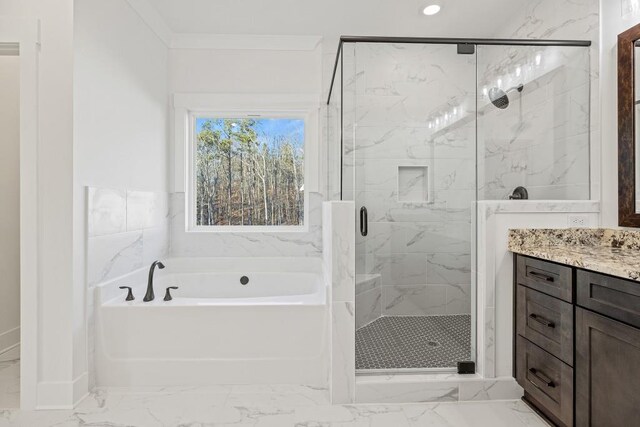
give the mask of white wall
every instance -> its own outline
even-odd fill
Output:
[[[602,171],[602,226],[618,226],[618,181],[617,177],[618,171],[617,164],[618,160],[617,110],[617,35],[640,22],[640,14],[628,14],[623,17],[622,8],[623,3],[629,3],[629,0],[601,0],[601,43],[602,49],[600,55],[600,78],[602,141],[602,155],[601,159]]]
[[[74,92],[75,135],[77,139],[77,169],[78,179],[82,185],[110,186],[116,188],[134,187],[142,190],[167,191],[167,144],[168,124],[167,63],[168,51],[162,42],[146,25],[125,0],[108,1],[84,0],[75,3],[75,45]]]
[[[168,250],[167,196],[168,136],[168,49],[125,0],[108,1],[84,0],[75,2],[74,127],[76,145],[75,158],[75,224],[78,231],[74,243],[76,280],[88,288],[87,299],[89,385],[94,385],[93,366],[93,290],[100,282],[129,273],[166,254]],[[86,186],[91,186],[90,201],[86,200]],[[93,220],[87,223],[89,212]],[[108,223],[98,223],[106,218]]]
[[[20,187],[19,176],[19,149],[20,145],[19,120],[20,95],[19,90],[19,74],[20,62],[18,56],[0,56],[0,122],[0,201],[0,237],[0,270],[2,274],[0,285],[0,291],[3,295],[0,299],[0,354],[19,342],[20,337],[19,330],[20,323],[19,312],[20,280],[20,228],[19,191]]]
[[[170,93],[200,93],[312,93],[320,90],[320,59],[318,50],[289,51],[285,50],[225,50],[203,49],[171,49],[169,57],[170,79]]]
[[[262,94],[319,94],[321,90],[321,50],[317,48],[312,50],[285,50],[271,49],[257,50],[237,49],[231,50],[209,49],[171,49],[169,54],[170,94],[189,93],[210,93],[249,94],[258,97]],[[244,232],[235,233],[185,232],[185,219],[184,215],[185,195],[181,190],[171,195],[171,254],[175,256],[321,256],[322,248],[321,219],[321,204],[323,197],[319,190],[310,188],[307,174],[305,178],[305,189],[309,194],[308,232],[278,232],[268,233]],[[305,142],[305,156],[317,151],[322,140],[319,136]]]

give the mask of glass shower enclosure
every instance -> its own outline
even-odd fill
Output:
[[[356,208],[356,368],[358,373],[455,370],[459,362],[475,361],[476,259],[476,200],[506,199],[518,187],[523,187],[531,199],[589,199],[589,51],[581,42],[529,43],[522,42],[421,39],[342,38],[328,102],[328,193],[331,199],[353,200]]]

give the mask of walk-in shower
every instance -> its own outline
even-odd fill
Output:
[[[589,121],[590,79],[588,42],[550,41],[342,37],[340,42],[328,102],[328,192],[332,199],[354,200],[357,220],[355,261],[356,281],[356,369],[360,373],[456,368],[457,362],[475,360],[476,255],[475,208],[476,200],[507,199],[516,187],[525,187],[531,199],[589,199]]]

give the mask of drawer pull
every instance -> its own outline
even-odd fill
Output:
[[[534,368],[529,368],[529,372],[535,377],[542,382],[545,383],[546,386],[551,388],[555,388],[555,383],[549,378],[545,375]]]
[[[551,328],[555,328],[555,323],[543,317],[533,313],[532,312],[529,316],[531,319],[547,327]]]
[[[531,271],[530,270],[529,275],[542,280],[549,282],[554,282],[554,278],[551,276],[541,273],[535,271]]]

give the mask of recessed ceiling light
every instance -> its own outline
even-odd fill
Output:
[[[441,6],[437,4],[433,4],[426,6],[423,10],[423,14],[429,16],[435,15],[436,14],[441,10]]]

